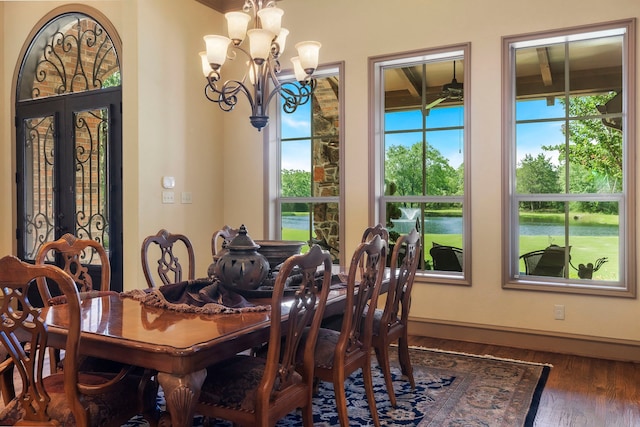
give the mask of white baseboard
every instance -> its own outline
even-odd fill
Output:
[[[409,334],[412,335],[504,346],[540,351],[544,351],[622,361],[640,362],[640,341],[624,340],[573,334],[566,334],[544,331],[500,327],[492,325],[486,325],[428,319],[411,318],[409,322]]]

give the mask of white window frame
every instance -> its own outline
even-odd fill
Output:
[[[268,148],[264,157],[266,208],[265,222],[264,226],[270,239],[282,239],[281,207],[283,203],[337,203],[339,207],[339,242],[345,242],[344,224],[345,220],[344,197],[344,97],[344,61],[320,65],[314,73],[315,79],[334,75],[338,76],[340,85],[339,108],[340,119],[339,124],[339,175],[340,183],[339,196],[323,197],[294,198],[281,196],[280,178],[281,168],[281,127],[283,112],[279,102],[274,103],[278,106],[272,108],[272,115],[276,118],[265,134]],[[279,82],[293,81],[295,77],[292,70],[284,70],[279,77]],[[344,253],[344,244],[341,243],[339,259],[340,265],[344,265],[346,257]]]
[[[471,54],[470,43],[454,45],[373,57],[369,58],[370,104],[370,117],[369,146],[371,147],[369,160],[371,173],[370,178],[370,213],[369,224],[384,223],[386,216],[386,203],[391,202],[413,202],[417,203],[442,202],[463,203],[463,229],[462,236],[464,255],[462,265],[462,272],[437,271],[420,269],[417,273],[419,281],[427,283],[462,285],[471,286],[471,198],[470,185],[471,167],[470,146],[471,65]],[[464,84],[463,88],[464,110],[463,124],[464,132],[463,142],[464,148],[464,194],[460,196],[429,196],[389,197],[385,196],[384,168],[385,152],[384,70],[388,68],[395,68],[431,62],[454,60],[458,58],[464,58]],[[423,253],[430,250],[431,242],[423,242]]]
[[[636,89],[635,78],[636,73],[635,56],[636,37],[635,32],[635,19],[626,20],[523,35],[504,37],[502,41],[503,51],[502,67],[503,93],[503,169],[506,174],[503,184],[504,209],[503,276],[503,288],[609,296],[636,297],[636,211],[635,192],[636,160],[635,147],[636,143],[635,108]],[[524,275],[519,273],[518,233],[518,199],[515,188],[516,165],[515,74],[515,50],[523,47],[546,46],[553,43],[568,42],[621,33],[624,37],[623,48],[623,107],[622,111],[623,129],[623,180],[622,193],[609,195],[602,200],[619,202],[619,236],[620,272],[618,281],[582,280],[578,279]],[[570,201],[574,199],[589,199],[583,195],[575,196],[569,193],[548,195],[544,200]],[[591,196],[594,201],[598,196]]]

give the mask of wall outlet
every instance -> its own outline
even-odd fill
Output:
[[[564,320],[565,318],[565,306],[563,305],[555,305],[554,308],[554,318],[557,320]]]
[[[162,191],[162,203],[167,204],[169,204],[174,203],[175,199],[174,191]]]

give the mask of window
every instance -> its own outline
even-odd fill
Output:
[[[33,261],[43,243],[59,239],[64,233],[70,233],[81,239],[89,239],[99,242],[109,253],[112,290],[122,288],[122,177],[121,80],[118,52],[121,47],[114,28],[107,22],[100,23],[86,13],[75,11],[70,11],[45,19],[23,54],[16,89],[16,107],[17,231],[17,254],[22,260]],[[100,283],[100,263],[96,252],[87,252],[82,256],[96,285]]]
[[[510,174],[507,187],[505,234],[509,238],[505,260],[509,258],[506,287],[627,296],[634,296],[635,233],[633,221],[635,217],[634,184],[635,168],[633,112],[635,87],[634,82],[634,21],[629,21],[504,39],[505,83],[505,149],[508,153],[505,168]]]
[[[341,221],[343,217],[341,210],[341,168],[342,137],[341,124],[342,106],[340,88],[343,65],[322,67],[315,72],[316,86],[309,101],[290,113],[278,111],[278,126],[275,159],[269,164],[276,164],[277,177],[273,179],[275,185],[274,228],[280,233],[279,237],[285,240],[313,241],[329,251],[332,255],[334,263],[339,263],[341,258]]]
[[[442,283],[470,284],[469,241],[469,201],[467,179],[468,116],[465,106],[468,100],[469,62],[469,44],[458,46],[370,59],[371,80],[374,86],[372,145],[375,159],[373,184],[377,217],[371,222],[383,222],[389,227],[391,244],[397,236],[408,233],[414,226],[422,232],[424,249],[419,274]]]

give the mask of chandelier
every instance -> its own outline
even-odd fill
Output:
[[[284,50],[288,30],[281,27],[281,18],[285,11],[275,6],[275,0],[257,0],[245,0],[242,11],[234,11],[225,14],[229,37],[218,35],[205,35],[206,52],[200,52],[203,73],[206,77],[205,96],[211,101],[217,103],[223,111],[230,111],[234,109],[240,93],[245,95],[251,107],[250,123],[259,131],[268,124],[268,106],[278,92],[283,100],[283,110],[287,113],[293,113],[299,106],[308,102],[316,84],[312,75],[317,67],[320,43],[315,41],[305,41],[295,44],[299,56],[291,58],[294,72],[297,82],[280,82],[277,76],[280,71],[279,59]],[[246,71],[242,79],[231,79],[221,83],[221,69],[227,59],[232,60],[237,58],[239,51],[248,58]],[[248,29],[251,20],[254,28]]]

